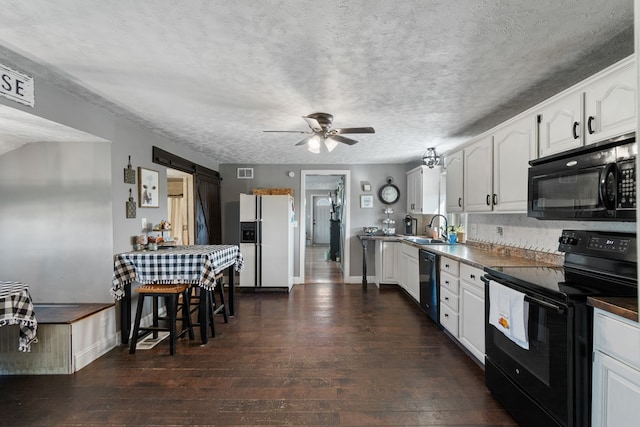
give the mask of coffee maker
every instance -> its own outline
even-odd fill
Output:
[[[407,235],[415,235],[417,230],[417,218],[412,217],[411,215],[407,215],[403,220],[404,224],[404,234]]]

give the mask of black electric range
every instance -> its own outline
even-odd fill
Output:
[[[637,259],[635,234],[578,230],[564,230],[560,236],[558,250],[565,253],[563,267],[505,267],[485,268],[485,303],[486,319],[489,318],[490,299],[489,290],[492,282],[523,293],[529,315],[527,324],[529,348],[524,350],[487,321],[485,328],[486,365],[485,374],[486,384],[492,393],[522,426],[537,425],[581,427],[590,425],[591,400],[591,365],[593,320],[591,308],[585,303],[588,296],[637,296]]]

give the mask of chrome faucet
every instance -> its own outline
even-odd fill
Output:
[[[444,220],[445,228],[444,226],[444,231],[442,234],[442,236],[446,238],[447,231],[448,229],[447,217],[441,214],[438,214],[433,216],[428,226],[431,229],[433,226],[434,220],[438,217],[442,217]]]

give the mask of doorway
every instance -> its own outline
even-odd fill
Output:
[[[172,236],[178,245],[190,245],[194,243],[194,203],[193,196],[194,192],[193,187],[193,175],[167,167],[167,175],[168,219],[172,227]]]
[[[350,170],[301,170],[301,192],[303,199],[300,209],[300,246],[301,250],[300,275],[304,283],[339,282],[344,282],[344,274],[349,271],[349,241],[348,237],[349,223],[349,194]],[[327,228],[322,227],[318,228],[319,223],[326,223]],[[333,249],[336,256],[332,256]]]

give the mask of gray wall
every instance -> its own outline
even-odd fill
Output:
[[[113,272],[111,177],[110,142],[71,143],[30,143],[0,157],[0,192],[2,199],[0,206],[0,223],[3,227],[0,242],[0,262],[1,280],[12,280],[29,284],[34,301],[59,302],[112,302],[105,279]],[[79,163],[72,159],[82,159]]]
[[[152,146],[156,146],[217,171],[218,163],[214,160],[189,150],[182,144],[171,141],[143,128],[85,100],[44,82],[36,76],[35,81],[36,106],[32,109],[0,97],[0,103],[100,137],[111,142],[108,150],[100,151],[101,167],[108,168],[111,181],[109,192],[110,205],[104,202],[101,215],[112,217],[112,227],[108,235],[100,238],[110,240],[111,252],[106,254],[101,244],[100,250],[89,244],[84,247],[85,251],[94,253],[89,257],[92,261],[81,269],[74,277],[69,277],[69,283],[61,293],[50,297],[60,301],[93,302],[114,301],[108,295],[112,277],[113,254],[132,249],[132,237],[141,233],[141,218],[145,217],[155,225],[167,217],[166,186],[166,168],[152,163]],[[141,166],[159,171],[160,191],[160,208],[138,208],[136,219],[127,219],[125,213],[125,203],[129,196],[129,188],[133,190],[137,202],[137,186],[123,183],[123,169],[127,166],[129,154],[134,167]],[[67,277],[68,274],[51,261],[51,253],[57,250],[71,255],[72,250],[59,240],[46,242],[50,250],[33,254],[33,265],[47,270],[46,275],[50,277]],[[51,156],[65,160],[65,164],[76,165],[93,162],[82,150],[69,152],[66,148],[60,147],[52,151]],[[53,190],[52,198],[63,197],[72,187],[65,184]],[[0,58],[3,64],[31,75],[38,74],[14,64],[4,58]],[[2,277],[12,276],[20,280],[19,274],[9,265],[2,269]],[[34,168],[30,159],[20,155],[20,167]],[[87,280],[97,283],[90,293],[84,290]],[[82,238],[83,232],[72,233],[71,239],[75,242]],[[68,209],[73,211],[82,205],[69,202]],[[2,194],[1,198],[3,204],[14,203]],[[6,227],[4,218],[1,225],[4,233]],[[96,222],[95,227],[99,229],[104,226]],[[42,218],[43,224],[48,224],[46,218]],[[35,302],[48,302],[38,298]],[[10,152],[0,157],[11,156]],[[96,153],[89,149],[91,156]],[[21,247],[14,247],[15,252]],[[91,277],[86,276],[91,270]]]
[[[296,230],[295,243],[296,264],[294,275],[299,276],[300,208],[302,201],[300,196],[301,184],[301,170],[351,170],[351,198],[348,202],[351,206],[350,228],[348,238],[350,249],[350,268],[344,280],[357,279],[362,273],[362,248],[355,235],[361,233],[363,226],[374,226],[382,227],[382,220],[386,217],[383,212],[384,206],[377,198],[377,191],[385,183],[388,176],[393,178],[401,193],[401,198],[394,206],[397,225],[406,214],[406,173],[410,168],[406,165],[395,164],[385,165],[344,165],[338,164],[328,165],[324,164],[310,165],[263,165],[241,164],[221,164],[219,168],[222,177],[223,241],[229,244],[237,244],[239,233],[238,225],[239,219],[239,193],[251,193],[253,188],[293,188],[296,207],[296,216],[299,226]],[[238,167],[254,167],[254,178],[249,180],[236,178]],[[360,209],[360,198],[362,194],[374,194],[374,208]],[[363,192],[360,184],[361,180],[371,182],[372,188],[370,192]],[[369,251],[368,265],[373,265],[373,251]],[[296,175],[292,178],[287,176],[287,171],[293,171]],[[374,270],[367,273],[373,274]]]

